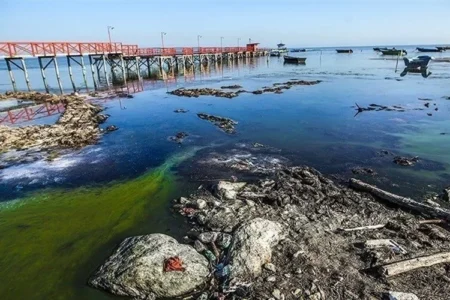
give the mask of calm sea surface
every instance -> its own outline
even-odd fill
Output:
[[[199,185],[192,177],[212,170],[188,169],[201,157],[211,151],[220,153],[242,144],[258,142],[275,149],[292,164],[310,165],[329,175],[345,178],[352,177],[351,169],[358,166],[373,168],[379,176],[363,179],[395,192],[421,200],[429,192],[439,192],[445,186],[450,185],[450,101],[443,98],[450,95],[450,63],[431,62],[428,69],[433,73],[427,78],[412,73],[400,78],[404,63],[393,59],[383,59],[370,48],[353,47],[354,54],[338,54],[332,49],[293,54],[307,58],[306,65],[283,64],[283,59],[274,57],[248,59],[235,63],[182,70],[188,76],[179,76],[171,72],[159,74],[168,80],[144,80],[142,92],[135,93],[132,99],[115,99],[98,101],[111,116],[103,126],[114,124],[119,127],[118,131],[103,136],[99,143],[77,151],[65,153],[53,162],[39,160],[10,165],[7,158],[17,154],[1,154],[0,161],[7,167],[0,170],[0,277],[0,293],[8,299],[105,299],[113,297],[87,287],[86,280],[120,240],[129,235],[153,232],[165,232],[179,237],[183,236],[183,221],[169,212],[169,201],[176,196],[187,194]],[[237,84],[249,91],[292,79],[321,80],[319,85],[294,87],[281,94],[254,95],[245,93],[233,99],[210,97],[188,98],[169,95],[167,91],[182,87],[218,87]],[[228,135],[196,116],[200,112],[229,117],[239,122],[236,134]],[[382,149],[397,155],[420,157],[419,163],[412,167],[402,167],[394,164],[391,157],[379,156]],[[402,111],[368,111],[356,115],[355,104],[366,107],[372,104],[403,107]],[[28,61],[32,88],[43,89],[40,74],[35,61]],[[0,92],[11,89],[4,62],[0,60]],[[190,135],[181,146],[167,139],[181,130]],[[66,91],[71,88],[66,65],[62,59],[60,63],[63,84]],[[74,67],[77,86],[83,89],[81,72]],[[57,88],[52,69],[47,69],[49,81],[53,89]],[[15,72],[18,86],[24,89],[25,85],[22,74]],[[42,124],[55,122],[57,115],[35,121]],[[184,114],[173,113],[179,107],[190,111]],[[446,52],[433,54],[436,58],[450,56]],[[411,57],[417,55],[411,47],[406,49]]]

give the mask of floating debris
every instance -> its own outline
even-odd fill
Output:
[[[197,113],[198,117],[204,120],[206,120],[212,123],[221,129],[225,132],[230,134],[235,133],[235,126],[239,123],[231,119],[219,116],[216,116],[203,113]]]

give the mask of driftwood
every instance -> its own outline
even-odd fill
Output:
[[[390,277],[423,267],[427,267],[442,263],[450,263],[450,252],[444,252],[428,256],[420,257],[415,258],[401,261],[381,266],[379,270],[382,275],[386,277]]]
[[[342,228],[338,229],[338,230],[346,232],[359,231],[364,230],[368,230],[381,229],[385,227],[386,227],[387,224],[377,224],[375,225],[371,225],[358,227],[350,228]],[[429,220],[419,220],[418,222],[420,225],[425,224],[443,224],[447,223],[443,220],[439,219],[431,219]]]
[[[432,206],[418,202],[410,198],[399,196],[389,192],[380,189],[375,186],[368,184],[356,179],[351,178],[349,183],[352,188],[366,192],[367,192],[383,200],[397,205],[401,207],[409,209],[423,214],[435,217],[442,218],[446,220],[450,220],[450,211],[442,208]]]
[[[365,241],[364,246],[365,248],[370,249],[376,249],[386,247],[397,253],[406,254],[407,252],[403,247],[393,240],[387,239],[377,239],[373,240],[369,240]]]

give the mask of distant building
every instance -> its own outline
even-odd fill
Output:
[[[256,52],[257,50],[257,46],[258,48],[259,43],[250,43],[246,45],[246,51],[251,52]]]

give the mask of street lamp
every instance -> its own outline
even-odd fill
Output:
[[[197,36],[198,47],[198,51],[200,54],[200,38],[202,38],[202,36],[200,35]]]
[[[107,26],[109,41],[111,47],[112,45],[111,34],[111,30],[115,29],[114,28],[113,26]]]
[[[221,47],[221,54],[223,51],[223,41],[224,37],[220,37],[221,41],[220,43]]]
[[[166,35],[166,33],[165,32],[161,32],[161,38],[162,48],[162,52],[164,52],[164,35]]]
[[[238,53],[240,51],[239,47],[239,43],[241,39],[242,38],[238,38],[237,41],[238,49]]]

